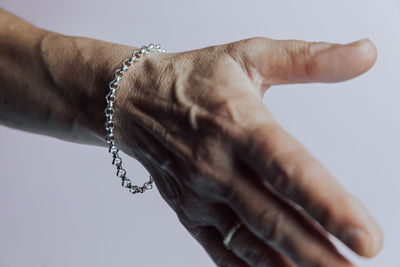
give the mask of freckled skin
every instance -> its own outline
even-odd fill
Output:
[[[155,54],[147,55],[125,74],[116,97],[115,116],[117,143],[123,151],[140,161],[153,176],[160,194],[176,213],[181,223],[204,248],[218,266],[312,266],[337,267],[354,266],[334,248],[328,237],[328,233],[333,234],[359,255],[369,257],[376,255],[382,247],[382,232],[363,206],[339,185],[320,163],[276,122],[261,101],[268,88],[281,84],[311,82],[337,82],[352,78],[368,70],[375,63],[376,51],[372,41],[366,40],[346,45],[322,43],[310,43],[292,40],[281,41],[258,37],[217,46],[179,53]],[[52,136],[74,142],[105,146],[104,113],[107,85],[114,71],[136,48],[92,39],[66,36],[39,29],[0,9],[0,123],[11,127]],[[243,225],[232,238],[230,251],[222,243],[224,237],[237,219]]]

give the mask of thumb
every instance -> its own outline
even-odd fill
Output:
[[[365,39],[345,45],[322,42],[309,42],[294,40],[288,40],[282,41],[269,39],[260,37],[244,40],[245,44],[239,45],[243,48],[241,55],[243,61],[248,69],[256,70],[260,74],[263,79],[263,83],[269,85],[292,83],[325,82],[337,82],[347,80],[359,75],[365,72],[373,66],[377,57],[377,51],[375,46],[369,39]]]

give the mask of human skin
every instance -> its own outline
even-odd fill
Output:
[[[383,241],[381,230],[375,221],[355,198],[343,189],[318,161],[276,122],[262,102],[265,93],[271,86],[294,83],[325,82],[339,82],[358,76],[373,66],[377,55],[376,48],[369,39],[345,45],[321,42],[313,43],[293,40],[281,41],[257,37],[226,44],[180,53],[158,53],[147,55],[127,72],[121,81],[115,102],[116,142],[123,151],[140,161],[153,177],[160,194],[175,212],[184,226],[205,249],[218,266],[353,266],[335,247],[328,238],[328,233],[334,235],[356,253],[365,257],[373,257],[380,251]],[[113,78],[113,73],[136,48],[87,38],[66,36],[38,28],[0,9],[0,123],[10,127],[51,136],[69,141],[106,147],[104,127],[107,85]],[[221,240],[238,219],[243,223],[231,241],[231,250],[226,249]]]

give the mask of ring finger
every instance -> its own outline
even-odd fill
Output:
[[[289,259],[256,237],[242,224],[237,230],[233,232],[233,235],[229,242],[228,247],[232,252],[244,261],[251,266],[291,267],[295,266]],[[221,243],[233,226],[235,228],[237,218],[227,205],[221,205],[219,206],[215,206],[210,214],[212,216],[214,225],[222,235]]]
[[[257,238],[246,229],[245,226],[241,226],[233,237],[229,245],[231,249],[237,256],[241,258],[247,263],[251,266],[290,267],[296,266],[287,258],[273,249]]]

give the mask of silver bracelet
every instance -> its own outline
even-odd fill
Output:
[[[161,48],[160,44],[148,44],[150,45],[140,47],[141,49],[133,52],[131,57],[123,60],[122,63],[122,67],[118,69],[114,72],[114,79],[110,82],[108,86],[110,90],[106,97],[107,105],[105,112],[106,117],[105,128],[107,132],[106,141],[109,145],[109,152],[113,158],[112,163],[117,169],[117,177],[121,178],[122,186],[129,189],[132,194],[141,193],[152,189],[153,185],[153,179],[151,175],[149,177],[149,181],[144,183],[142,186],[132,185],[131,180],[126,177],[126,170],[122,166],[122,160],[119,154],[119,149],[116,144],[116,139],[114,134],[114,130],[115,124],[113,118],[115,111],[114,106],[115,98],[115,94],[119,87],[119,82],[124,75],[125,71],[129,69],[133,66],[133,62],[141,60],[143,56],[149,54],[154,51],[164,53],[167,51]]]

